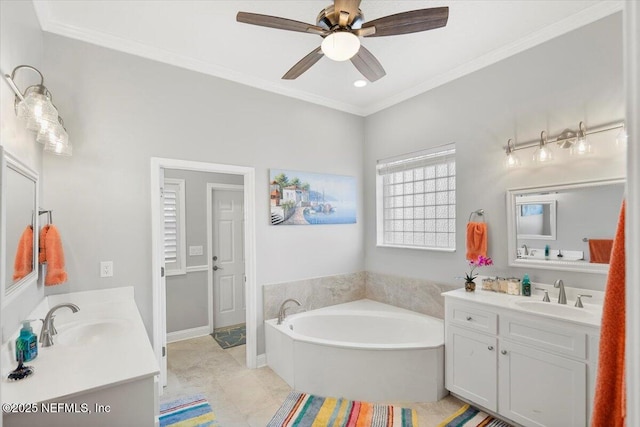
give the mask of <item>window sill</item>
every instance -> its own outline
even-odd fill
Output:
[[[376,247],[383,248],[387,248],[410,249],[428,251],[445,252],[449,252],[453,253],[457,250],[454,248],[449,248],[429,247],[411,246],[399,245],[381,244],[377,243]]]

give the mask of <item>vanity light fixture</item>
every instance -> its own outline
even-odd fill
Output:
[[[520,167],[521,163],[519,158],[515,152],[515,146],[512,140],[513,139],[509,139],[507,143],[506,153],[507,157],[505,163],[506,167],[509,169]]]
[[[533,158],[533,162],[544,163],[553,161],[553,152],[550,147],[546,146],[548,145],[547,135],[546,131],[542,131],[540,138],[540,144],[538,149],[534,153]]]
[[[21,65],[13,69],[11,75],[5,74],[5,78],[15,94],[14,106],[17,117],[23,120],[27,129],[37,133],[36,141],[45,145],[44,150],[55,154],[70,155],[72,150],[68,135],[56,108],[52,102],[52,95],[44,85],[44,78],[41,72],[34,67],[27,65]],[[20,91],[14,80],[17,72],[22,69],[30,70],[38,74],[40,78],[39,84],[27,87],[24,92]]]
[[[515,151],[532,148],[536,149],[533,156],[533,161],[537,163],[546,163],[553,160],[553,153],[550,146],[554,141],[559,148],[568,149],[570,154],[577,157],[582,157],[593,153],[593,149],[588,137],[590,135],[619,129],[616,139],[616,146],[620,146],[626,144],[627,134],[626,134],[624,122],[611,123],[594,127],[587,128],[584,122],[581,121],[577,130],[567,129],[563,130],[557,137],[547,138],[547,131],[542,131],[539,140],[530,141],[516,144],[509,139],[505,148],[507,159],[504,160],[508,168],[514,168],[521,165],[513,158]]]

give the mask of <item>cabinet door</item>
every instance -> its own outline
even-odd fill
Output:
[[[490,410],[497,411],[497,366],[496,355],[497,339],[493,336],[475,332],[449,325],[447,330],[445,350],[446,356],[446,388],[452,392],[457,394]]]
[[[584,427],[586,423],[586,364],[521,345],[503,340],[500,343],[499,366],[499,413],[525,426],[568,427]]]

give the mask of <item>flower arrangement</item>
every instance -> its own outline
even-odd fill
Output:
[[[469,261],[469,265],[471,269],[469,273],[465,275],[465,289],[468,291],[475,291],[475,283],[474,281],[477,276],[477,274],[474,275],[474,271],[479,267],[488,266],[493,265],[493,262],[491,258],[480,255],[476,260]]]

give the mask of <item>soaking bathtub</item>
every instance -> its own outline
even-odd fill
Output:
[[[268,366],[295,390],[312,394],[373,402],[392,402],[397,401],[430,402],[440,400],[448,393],[444,387],[444,326],[442,320],[378,302],[364,299],[292,315],[287,317],[281,325],[277,325],[277,319],[265,320],[266,355]]]

